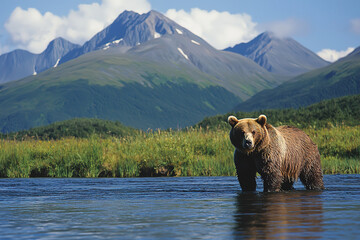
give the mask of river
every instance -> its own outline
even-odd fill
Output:
[[[16,179],[0,179],[0,239],[143,239],[290,239],[296,238],[305,239],[355,239],[360,237],[360,175],[324,175],[325,191],[306,191],[299,181],[295,185],[296,191],[277,193],[262,193],[262,182],[258,179],[258,193],[241,193],[236,177],[195,177],[161,178],[71,178],[64,179],[46,178]]]

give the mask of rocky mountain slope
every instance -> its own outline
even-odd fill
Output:
[[[127,125],[143,129],[152,128],[174,128],[192,125],[206,116],[226,112],[243,100],[264,89],[275,87],[280,84],[280,80],[251,60],[238,54],[216,50],[205,41],[156,11],[141,15],[133,12],[124,12],[109,26],[97,34],[80,48],[75,48],[62,58],[57,66],[34,76],[0,85],[0,103],[3,107],[0,113],[0,129],[3,133],[47,124],[76,117],[85,117],[117,120]]]
[[[322,67],[327,66],[329,63],[324,60],[314,53],[300,44],[292,38],[280,38],[269,32],[264,32],[248,43],[242,43],[235,46],[224,50],[238,53],[253,60],[269,71],[279,75],[294,76]]]
[[[273,89],[265,90],[256,94],[251,98],[240,104],[234,109],[238,111],[249,111],[262,109],[279,108],[296,108],[301,106],[305,106],[327,99],[344,96],[358,94],[360,93],[360,46],[347,56],[326,67],[309,72],[294,78]]]
[[[60,59],[70,51],[81,46],[72,43],[62,38],[57,38],[50,42],[46,49],[42,53],[38,54],[34,54],[24,50],[15,50],[9,53],[4,54],[0,56],[0,83],[3,83],[11,81],[20,79],[31,75],[35,75],[52,67],[56,67],[59,63]]]

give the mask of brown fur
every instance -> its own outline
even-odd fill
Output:
[[[243,191],[256,191],[256,171],[260,174],[263,180],[265,192],[272,191],[291,190],[295,181],[299,178],[307,189],[324,189],[320,155],[317,147],[312,141],[309,136],[299,129],[288,126],[281,126],[276,128],[267,123],[267,119],[265,115],[261,115],[256,119],[243,119],[239,120],[232,116],[227,119],[232,128],[230,132],[230,138],[232,143],[235,147],[234,158],[238,179]]]

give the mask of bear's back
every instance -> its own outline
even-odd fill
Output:
[[[296,152],[304,152],[304,154],[310,154],[318,152],[317,146],[305,132],[295,127],[289,126],[280,126],[276,128],[278,131],[283,137],[286,143],[288,152],[289,151]]]
[[[305,140],[309,140],[311,141],[310,137],[303,131],[300,129],[292,126],[284,125],[276,128],[286,140],[291,142],[293,141],[297,141],[300,139]]]

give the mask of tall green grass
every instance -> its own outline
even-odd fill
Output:
[[[311,128],[305,130],[307,133],[314,141],[317,144],[322,157],[322,169],[325,174],[341,174],[339,173],[349,174],[360,173],[360,126],[351,127],[347,126],[337,126],[339,127],[330,126],[329,128],[323,128],[318,130]]]
[[[154,131],[144,132],[128,137],[116,137],[102,138],[96,135],[85,139],[69,138],[47,141],[30,139],[22,141],[14,140],[0,140],[0,177],[85,177],[128,177],[151,176],[235,176],[235,170],[233,159],[233,147],[230,142],[227,130],[220,129],[210,130],[199,128],[191,128],[184,131]],[[342,173],[360,173],[360,126],[349,127],[345,126],[316,129],[310,128],[304,129],[318,145],[322,158],[322,164],[323,172],[327,174]]]
[[[55,177],[126,177],[149,176],[210,176],[231,175],[235,174],[232,157],[232,146],[228,140],[226,132],[205,131],[200,129],[190,129],[186,131],[154,131],[124,138],[101,138],[95,135],[87,139],[68,138],[54,141],[30,140],[21,141],[11,140],[0,140],[0,177],[38,177],[42,176]]]

